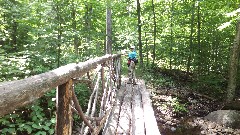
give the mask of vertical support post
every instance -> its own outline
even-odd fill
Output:
[[[121,83],[121,54],[118,58],[118,65],[117,69],[119,74],[119,76],[118,79],[119,77],[118,84],[119,84],[118,89],[120,89]]]
[[[101,64],[101,74],[102,88],[102,92],[103,92],[105,88],[104,85],[105,84],[104,77],[104,69],[105,63]]]
[[[104,78],[104,69],[105,63],[101,64],[102,67],[101,68],[101,74],[102,88],[102,95],[103,93],[102,98],[100,110],[99,116],[100,118],[105,110],[106,95],[105,83]]]
[[[59,86],[58,87],[57,97],[58,102],[57,107],[57,113],[56,120],[57,118],[56,129],[56,134],[59,135],[71,135],[72,131],[72,113],[71,109],[72,93],[72,87],[73,83],[72,79],[67,82]]]
[[[112,80],[113,74],[112,76],[113,71],[112,73],[113,62],[113,59],[110,59],[109,63],[110,61],[109,65],[110,69],[108,70],[110,71],[109,78],[109,88],[111,97],[110,100],[111,100],[110,103],[112,104],[113,93],[112,92],[113,88],[112,90],[113,86],[112,88]]]
[[[90,73],[88,72],[87,71],[87,76],[90,81],[91,77],[90,79]]]

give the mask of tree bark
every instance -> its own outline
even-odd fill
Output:
[[[154,40],[153,51],[153,57],[152,68],[154,66],[156,55],[155,57],[156,53],[156,22],[155,9],[154,1],[152,0],[152,7],[153,17],[154,21],[153,19],[154,23],[154,32],[153,30],[154,34],[153,32],[154,36]]]
[[[0,83],[0,117],[15,110],[16,109],[24,106],[31,103],[42,96],[47,92],[56,87],[65,83],[72,78],[80,77],[96,67],[97,65],[101,64],[106,61],[117,57],[120,57],[120,55],[114,55],[112,56],[108,55],[104,55],[106,56],[98,57],[99,58],[89,60],[78,64],[74,63],[63,66],[48,72],[33,76],[30,77],[25,79],[7,82],[4,82]]]
[[[111,1],[109,0],[107,2],[106,17],[106,54],[112,54],[112,27],[111,12]]]
[[[85,37],[86,35],[86,43],[89,45],[87,46],[84,46],[84,50],[86,54],[90,56],[90,54],[93,52],[89,51],[89,47],[87,47],[90,46],[91,37],[90,33],[91,29],[91,20],[93,9],[93,7],[91,3],[87,3],[86,1],[85,6],[86,10],[84,18],[85,18],[85,30],[87,31]]]
[[[13,29],[12,36],[12,45],[13,47],[12,52],[16,52],[17,50],[17,32],[18,24],[14,19],[12,26],[12,31]]]
[[[141,8],[139,0],[137,0],[137,8],[138,22],[138,41],[139,49],[140,63],[140,67],[144,66],[143,65],[143,61],[142,48],[141,33],[141,24],[142,26],[141,21]]]
[[[72,93],[72,88],[73,82],[71,78],[67,83],[61,84],[63,85],[58,86],[57,99],[57,113],[56,134],[59,135],[71,135],[72,129],[72,113],[71,109]]]
[[[237,74],[238,62],[239,58],[239,54],[240,46],[239,48],[240,38],[240,20],[238,20],[236,27],[236,33],[233,45],[232,52],[230,59],[229,70],[229,77],[227,91],[227,97],[226,101],[229,102],[230,102],[234,99],[235,95],[236,84]]]
[[[201,34],[200,36],[201,32],[201,23],[200,14],[200,10],[199,1],[196,2],[198,2],[197,9],[197,19],[198,17],[197,21],[198,19],[197,25],[197,29],[198,31],[197,36],[198,50],[198,56],[197,54],[198,58],[197,60],[198,64],[198,73],[201,74],[202,70],[201,72],[202,68],[202,64],[201,49],[201,41],[200,40],[201,36],[200,38]]]
[[[147,54],[146,53],[147,57],[146,55],[147,59],[146,57],[147,61],[146,65],[148,68],[149,64],[149,56],[148,58],[149,54],[149,49],[147,35],[145,31],[145,43]]]
[[[174,42],[173,39],[174,41],[173,36],[173,21],[174,13],[173,15],[174,9],[174,0],[172,1],[171,10],[171,22],[170,27],[171,25],[170,29],[171,27],[171,35],[170,48],[170,71],[172,68],[172,56],[173,44]]]
[[[58,39],[57,42],[58,49],[57,60],[57,67],[61,67],[60,66],[61,61],[60,63],[61,51],[61,44],[62,30],[61,17],[60,13],[61,15],[58,3],[57,4],[57,12],[56,10],[57,14],[58,28],[57,29],[58,33],[57,38]]]
[[[72,14],[71,12],[72,18],[72,26],[74,34],[74,40],[73,38],[74,46],[75,54],[78,56],[79,55],[78,50],[78,37],[76,33],[77,29],[76,16],[76,11],[74,3],[74,0],[72,0],[72,4],[71,2],[72,8]]]
[[[188,79],[189,75],[190,69],[192,57],[193,47],[193,37],[194,27],[194,23],[195,13],[194,15],[195,9],[195,0],[192,5],[192,9],[191,22],[191,31],[189,41],[189,50],[188,48],[189,52],[187,64],[187,74],[186,76]]]

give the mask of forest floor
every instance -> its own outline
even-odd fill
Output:
[[[203,135],[201,134],[210,135],[219,135],[240,134],[240,129],[234,129],[226,127],[204,119],[205,116],[211,112],[221,109],[223,105],[222,103],[206,95],[194,92],[190,89],[186,87],[162,86],[155,86],[147,85],[147,88],[151,91],[152,95],[151,98],[153,102],[153,106],[159,129],[162,135]]]

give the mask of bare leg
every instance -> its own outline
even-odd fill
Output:
[[[128,68],[128,78],[129,78],[127,83],[130,84],[132,83],[132,76],[131,63],[130,66]]]
[[[136,85],[136,81],[135,70],[135,63],[134,66],[132,70],[132,76],[133,84]]]

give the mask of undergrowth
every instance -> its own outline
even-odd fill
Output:
[[[23,108],[17,109],[13,112],[1,118],[0,119],[0,131],[1,135],[10,135],[8,134],[15,135],[13,134],[20,135],[50,135],[54,134],[56,121],[56,103],[52,100],[55,98],[56,94],[56,90],[55,89],[47,93],[41,98],[37,100],[32,104],[28,106]],[[75,92],[78,98],[79,102],[79,103],[82,107],[83,110],[86,110],[87,106],[88,97],[90,96],[89,89],[85,84],[79,84],[75,86]],[[75,121],[80,121],[80,119],[78,115],[76,115],[72,116],[74,117]]]

